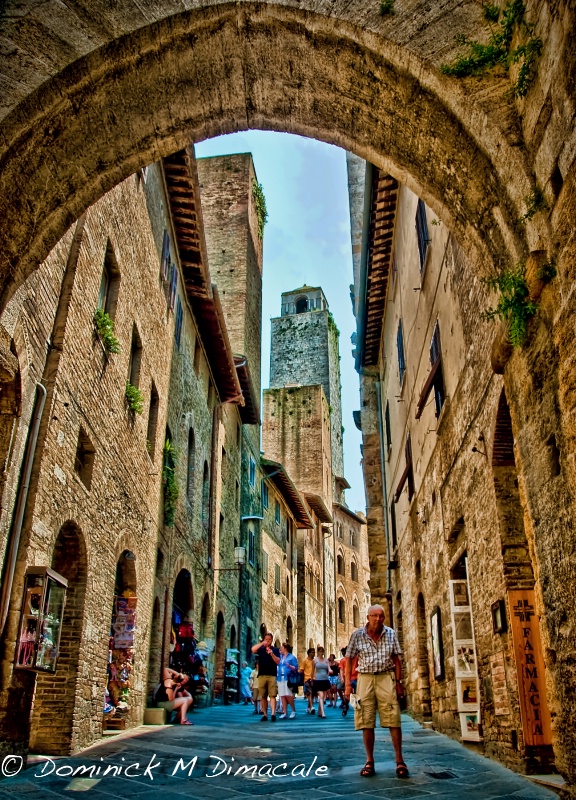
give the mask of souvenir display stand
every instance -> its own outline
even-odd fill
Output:
[[[224,704],[239,702],[239,650],[234,648],[227,648],[226,653],[224,683]]]
[[[26,572],[18,641],[19,645],[16,651],[15,668],[54,673],[57,664],[67,585],[67,580],[53,570],[46,567],[30,567]]]

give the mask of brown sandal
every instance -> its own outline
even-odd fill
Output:
[[[364,777],[370,777],[375,775],[375,767],[373,761],[367,761],[365,765],[360,772],[360,775]]]
[[[403,779],[409,777],[409,772],[407,766],[402,760],[401,762],[397,762],[396,771],[396,777]]]

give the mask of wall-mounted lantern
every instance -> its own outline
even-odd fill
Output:
[[[15,668],[46,672],[55,672],[58,657],[65,602],[66,591],[68,583],[66,579],[58,573],[48,567],[29,567],[26,573],[24,584],[24,591],[15,662]]]

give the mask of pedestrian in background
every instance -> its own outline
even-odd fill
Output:
[[[243,661],[241,665],[239,685],[241,696],[245,705],[252,700],[252,691],[250,687],[250,678],[252,670],[248,665],[246,661]]]
[[[289,705],[291,709],[290,718],[293,719],[296,715],[294,694],[289,684],[289,679],[291,675],[297,675],[298,671],[298,662],[296,658],[292,653],[292,646],[288,643],[283,643],[280,648],[280,662],[277,668],[278,691],[282,705],[282,712],[280,719],[286,718]]]
[[[326,696],[330,691],[331,686],[329,678],[330,672],[330,665],[329,661],[325,656],[325,652],[323,647],[317,647],[317,656],[314,660],[315,667],[315,671],[313,683],[313,688],[314,694],[318,696],[318,717],[322,719],[326,718],[324,710],[324,701]]]
[[[366,626],[353,632],[346,653],[346,668],[345,695],[348,700],[352,690],[351,679],[353,658],[358,655],[358,680],[356,692],[359,704],[355,710],[355,728],[362,731],[367,760],[360,773],[361,777],[375,775],[374,748],[376,717],[376,712],[379,712],[381,727],[389,727],[396,758],[396,775],[400,778],[407,778],[409,774],[402,755],[401,717],[399,699],[404,696],[400,656],[402,652],[395,631],[384,624],[385,618],[384,608],[379,605],[373,605],[368,609]]]
[[[315,714],[314,703],[313,682],[315,671],[315,665],[314,661],[316,650],[312,647],[307,650],[307,654],[306,658],[302,659],[299,665],[299,670],[302,674],[303,680],[303,690],[308,702],[307,711],[308,714]]]
[[[252,701],[254,705],[253,715],[258,713],[259,700],[258,679],[258,659],[256,655],[255,660],[255,665],[251,672],[250,677],[250,686],[252,694]]]
[[[258,676],[259,696],[262,714],[261,721],[268,721],[267,712],[268,698],[270,699],[271,715],[271,721],[276,722],[276,698],[278,693],[277,680],[277,666],[280,660],[280,654],[278,649],[272,646],[273,637],[271,633],[266,633],[262,642],[257,644],[252,647],[252,652],[258,654]]]

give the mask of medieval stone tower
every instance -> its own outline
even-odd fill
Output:
[[[280,388],[290,386],[322,385],[329,405],[332,461],[332,473],[334,477],[342,477],[344,473],[340,374],[339,357],[339,332],[329,308],[325,295],[320,287],[305,286],[282,294],[281,316],[272,320],[271,349],[270,388]]]

